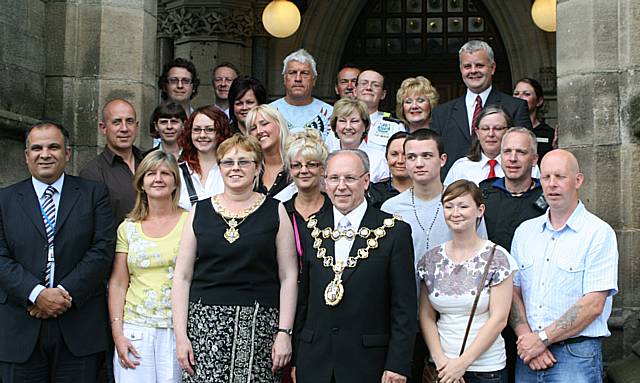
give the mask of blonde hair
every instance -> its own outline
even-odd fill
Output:
[[[363,133],[362,140],[364,140],[368,133],[370,125],[370,118],[366,104],[361,101],[348,98],[343,98],[335,102],[333,109],[333,112],[330,118],[330,125],[337,138],[338,138],[336,127],[338,118],[342,117],[346,117],[353,113],[354,111],[358,113],[365,126],[365,132]]]
[[[148,200],[147,195],[143,187],[145,174],[156,169],[163,164],[167,166],[174,177],[175,185],[175,189],[172,193],[172,205],[174,209],[178,209],[181,183],[177,162],[173,155],[164,152],[160,150],[155,150],[148,154],[139,165],[134,176],[133,185],[136,192],[136,198],[134,208],[126,217],[135,222],[143,221],[149,214]]]
[[[262,114],[262,116],[276,123],[279,129],[279,149],[280,155],[284,163],[284,155],[286,142],[289,134],[288,122],[280,112],[275,108],[267,104],[262,104],[252,108],[248,113],[245,122],[246,129],[245,134],[250,136],[251,127],[255,124],[258,113]]]
[[[403,121],[405,125],[409,125],[405,117],[403,107],[404,99],[411,93],[415,93],[423,95],[426,97],[432,110],[438,105],[439,96],[435,88],[428,79],[422,76],[406,78],[402,83],[396,94],[396,116]],[[429,115],[429,121],[431,118],[431,111]]]
[[[328,149],[325,144],[319,132],[315,129],[307,128],[304,132],[296,133],[289,136],[285,149],[284,163],[286,171],[290,171],[290,165],[293,158],[299,155],[306,159],[310,159],[315,160],[321,163],[324,168],[326,160],[329,153]]]

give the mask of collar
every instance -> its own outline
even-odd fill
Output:
[[[485,152],[481,152],[481,157],[480,162],[483,168],[486,166],[490,166],[489,165],[490,158],[483,153]],[[500,154],[494,158],[501,167],[501,156]]]
[[[343,217],[347,217],[352,226],[354,230],[359,228],[362,220],[366,212],[367,208],[366,197],[363,202],[354,209],[345,215],[338,211],[335,206],[333,206],[334,228],[337,228],[339,222]]]
[[[384,117],[384,113],[380,111],[377,111],[372,114],[369,115],[370,119],[370,127],[376,122],[380,120]]]
[[[491,184],[494,188],[498,189],[511,196],[512,196],[512,193],[506,188],[505,181],[505,177],[501,177],[503,178],[499,178]],[[532,178],[533,182],[534,182],[533,187],[532,187],[521,195],[524,197],[531,191],[540,187],[541,187],[541,185],[538,179],[534,178]]]
[[[105,146],[103,153],[103,155],[108,164],[112,166],[117,160],[124,162],[121,156],[118,155],[111,151],[109,147]],[[141,162],[143,155],[141,151],[135,145],[131,147],[134,158],[134,164]]]
[[[492,85],[489,86],[489,87],[479,94],[474,93],[468,89],[466,93],[465,100],[466,105],[474,105],[477,96],[480,95],[482,102],[483,109],[486,105],[486,103],[490,93],[492,89]]]
[[[32,184],[36,193],[37,198],[40,199],[43,197],[44,193],[49,185],[39,180],[32,176]],[[60,196],[62,191],[64,180],[64,172],[57,180],[50,185],[54,187],[57,191]]]
[[[583,227],[585,225],[585,221],[584,217],[586,213],[586,209],[583,203],[579,200],[578,204],[567,221],[564,226],[558,229],[554,228],[550,221],[550,207],[545,214],[545,219],[541,226],[541,232],[543,232],[547,229],[553,232],[559,232],[563,231],[567,228],[575,232],[579,232]]]

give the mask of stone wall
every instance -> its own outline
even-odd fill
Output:
[[[575,154],[585,175],[585,183],[581,192],[581,198],[589,209],[606,221],[616,230],[620,255],[619,274],[619,293],[614,299],[614,312],[610,321],[613,337],[605,343],[605,354],[608,360],[616,360],[629,351],[632,344],[640,340],[640,191],[638,187],[640,180],[640,77],[640,4],[634,0],[559,0],[558,5],[557,57],[558,65],[558,106],[561,145]]]

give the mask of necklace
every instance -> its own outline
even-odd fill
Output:
[[[316,227],[317,223],[315,216],[310,217],[307,226],[311,230],[311,234],[314,239],[313,248],[317,250],[316,257],[323,260],[323,266],[332,269],[334,273],[334,277],[325,288],[324,295],[325,303],[329,306],[336,306],[342,300],[344,293],[344,287],[342,283],[342,275],[346,267],[355,268],[359,259],[367,259],[369,255],[369,251],[378,247],[378,240],[386,236],[386,229],[393,227],[395,225],[395,221],[401,219],[396,215],[392,218],[384,218],[382,226],[374,229],[363,227],[356,231],[351,230],[352,239],[357,235],[365,239],[367,246],[363,248],[358,249],[355,256],[348,256],[346,262],[340,261],[334,261],[334,257],[326,255],[326,248],[321,246],[323,239],[331,238],[335,241],[344,235],[334,235],[335,230],[329,227],[322,230]]]
[[[215,195],[212,200],[215,207],[215,209],[228,227],[223,235],[227,242],[231,244],[240,238],[240,234],[238,228],[239,225],[265,201],[266,197],[265,195],[260,194],[254,203],[249,207],[237,213],[233,213],[229,211],[222,206],[218,195]]]
[[[411,201],[414,214],[416,220],[419,226],[423,232],[426,236],[426,250],[429,250],[430,233],[434,225],[438,215],[440,208],[441,203],[438,202],[436,211],[429,227],[428,231],[424,228],[418,216],[414,196],[414,187],[410,188],[411,192]]]

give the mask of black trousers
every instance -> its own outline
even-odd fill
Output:
[[[93,383],[98,380],[98,372],[100,353],[80,357],[72,354],[65,343],[62,336],[57,319],[43,320],[37,344],[30,358],[24,363],[14,363],[0,362],[0,380],[4,383]]]

